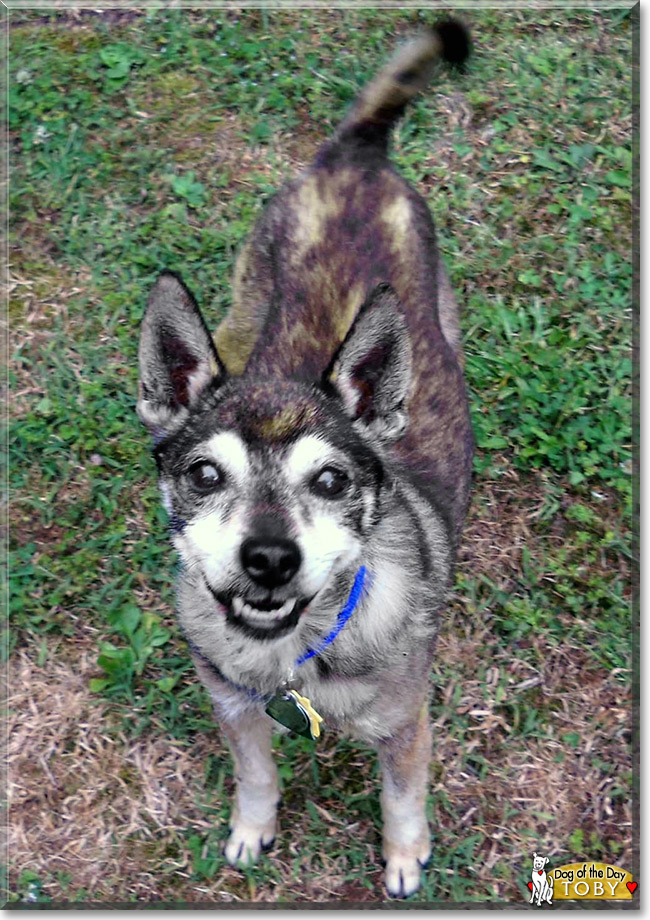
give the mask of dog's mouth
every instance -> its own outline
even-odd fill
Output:
[[[208,585],[212,594],[222,609],[231,625],[256,638],[275,638],[293,630],[312,598],[299,598],[295,597],[284,600],[276,600],[271,597],[260,599],[254,599],[241,595],[230,595],[218,592]]]

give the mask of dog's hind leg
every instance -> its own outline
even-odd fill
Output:
[[[403,898],[413,894],[420,886],[420,870],[428,861],[431,849],[430,832],[426,816],[426,801],[431,744],[431,734],[426,703],[418,717],[390,738],[377,744],[383,775],[381,800],[383,817],[383,854],[386,862],[385,879],[386,887],[390,896]]]
[[[271,754],[271,723],[268,717],[261,713],[248,713],[231,722],[219,716],[220,725],[227,739],[234,758],[236,789],[230,821],[231,832],[224,851],[227,861],[233,865],[251,865],[256,861],[262,851],[270,848],[275,838],[277,805],[279,798],[276,767]]]

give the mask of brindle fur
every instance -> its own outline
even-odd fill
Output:
[[[465,387],[459,362],[460,348],[457,313],[448,281],[441,270],[432,220],[425,202],[395,171],[380,148],[370,157],[364,147],[334,141],[319,154],[314,166],[274,197],[238,261],[234,308],[216,333],[217,349],[235,372],[250,365],[262,376],[317,378],[347,333],[362,303],[377,284],[387,281],[396,292],[404,309],[413,348],[413,377],[419,382],[410,395],[408,431],[395,446],[395,455],[447,514],[455,542],[466,511],[472,448]]]
[[[396,172],[387,159],[388,134],[410,98],[425,85],[437,57],[453,58],[457,27],[445,25],[418,39],[402,51],[368,87],[311,167],[272,198],[237,260],[232,309],[217,331],[214,350],[192,296],[177,278],[165,273],[152,292],[142,331],[140,415],[156,437],[161,483],[172,520],[173,539],[185,564],[179,580],[178,602],[180,621],[235,758],[237,789],[226,856],[231,863],[254,861],[275,835],[278,786],[270,748],[271,722],[246,688],[272,694],[286,677],[298,655],[330,631],[361,561],[372,573],[372,586],[337,640],[299,671],[300,692],[310,697],[328,726],[351,732],[377,746],[383,775],[384,852],[388,892],[401,897],[414,893],[431,847],[425,809],[431,739],[427,713],[427,678],[434,649],[438,614],[445,600],[468,497],[473,446],[462,367],[463,363],[457,307],[436,247],[435,232],[426,203]],[[354,499],[337,507],[336,533],[349,535],[351,549],[340,553],[325,584],[290,633],[269,639],[242,628],[226,606],[187,533],[209,513],[224,525],[223,540],[239,538],[230,521],[242,521],[242,538],[259,527],[274,527],[284,537],[308,528],[318,507],[292,493],[286,474],[295,445],[322,443],[346,458],[355,483]],[[247,482],[232,499],[225,494],[206,507],[184,486],[188,465],[215,435],[232,435]],[[246,579],[229,557],[228,590],[245,592]]]

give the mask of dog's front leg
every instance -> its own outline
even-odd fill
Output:
[[[275,837],[277,807],[279,796],[276,767],[271,754],[271,739],[272,729],[270,719],[262,713],[245,713],[236,720],[226,720],[218,713],[220,725],[227,739],[234,758],[236,787],[230,822],[231,832],[225,848],[225,856],[230,864],[251,865],[257,860],[261,852],[271,847]]]
[[[383,774],[381,801],[383,817],[383,854],[386,861],[385,881],[388,892],[394,897],[407,897],[418,889],[420,882],[420,870],[428,861],[431,849],[430,833],[426,815],[426,799],[428,784],[428,772],[431,750],[431,735],[426,704],[422,707],[419,717],[406,725],[394,735],[378,744],[378,751]]]

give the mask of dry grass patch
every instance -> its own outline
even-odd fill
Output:
[[[483,835],[480,861],[469,871],[500,899],[516,899],[533,850],[544,852],[554,863],[571,858],[598,858],[632,866],[632,805],[628,792],[632,766],[630,748],[630,689],[621,682],[627,674],[589,670],[585,654],[579,648],[553,648],[539,640],[540,664],[536,667],[487,642],[487,635],[464,637],[446,630],[439,639],[437,662],[444,662],[445,673],[455,674],[442,687],[434,705],[434,775],[439,779],[433,789],[434,810],[440,835],[439,848],[465,831]],[[531,710],[538,713],[538,722],[528,730],[525,717]],[[492,868],[499,863],[499,875],[494,879]]]
[[[45,385],[38,386],[40,374],[34,374],[34,370],[44,359],[44,349],[61,333],[71,343],[84,320],[83,314],[74,306],[76,300],[87,295],[91,283],[89,270],[68,271],[56,264],[39,248],[42,264],[37,272],[28,274],[13,271],[8,288],[10,304],[9,352],[12,356],[11,370],[14,377],[11,389],[10,411],[13,418],[22,417],[31,409],[36,398],[45,395]],[[69,349],[67,356],[71,368],[79,377],[83,366]]]
[[[87,682],[95,671],[95,648],[79,645],[73,667],[68,644],[65,660],[52,653],[41,667],[25,649],[18,654],[12,667],[9,699],[10,817],[9,843],[13,866],[11,876],[14,886],[25,869],[36,873],[44,880],[43,892],[52,897],[71,897],[83,889],[91,900],[105,900],[160,897],[156,860],[141,858],[148,844],[153,853],[162,843],[179,848],[178,833],[188,821],[199,827],[208,825],[195,804],[199,786],[201,745],[190,748],[166,738],[128,740],[111,732],[111,707],[91,695]],[[62,889],[56,880],[69,875],[69,886]]]

